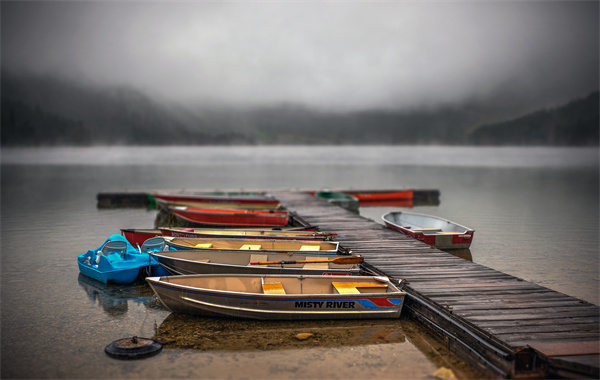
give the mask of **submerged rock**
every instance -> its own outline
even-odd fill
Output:
[[[298,340],[306,340],[314,336],[314,334],[310,333],[300,333],[295,336],[295,338]]]

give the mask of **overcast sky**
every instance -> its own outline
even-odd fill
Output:
[[[211,102],[250,105],[288,102],[329,109],[401,108],[457,102],[469,97],[486,95],[501,90],[510,95],[559,101],[583,95],[598,88],[599,29],[597,1],[410,1],[360,2],[194,1],[171,2],[161,1],[30,1],[14,2],[2,1],[2,64],[5,68],[64,75],[107,84],[130,84],[142,90],[178,101]]]

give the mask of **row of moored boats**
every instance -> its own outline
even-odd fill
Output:
[[[289,214],[272,195],[261,193],[210,193],[172,192],[152,194],[157,204],[176,218],[182,226],[147,229],[122,229],[120,234],[113,234],[101,245],[78,256],[78,265],[82,274],[104,283],[130,284],[142,277],[148,282],[162,304],[172,312],[200,315],[237,317],[259,319],[317,319],[394,318],[400,315],[405,295],[398,281],[366,272],[362,266],[363,257],[355,255],[335,241],[336,232],[320,232],[316,226],[292,225]],[[455,241],[460,249],[472,239],[473,231],[451,222],[414,213],[394,212],[383,216],[386,225],[421,240],[420,235]]]

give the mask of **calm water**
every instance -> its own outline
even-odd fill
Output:
[[[343,323],[299,325],[206,320],[176,316],[158,307],[146,286],[102,286],[79,276],[75,256],[98,245],[121,228],[152,228],[156,211],[141,209],[97,210],[96,193],[135,189],[188,188],[202,189],[305,188],[428,188],[441,190],[440,205],[416,207],[412,210],[441,216],[476,229],[471,255],[473,261],[599,305],[599,198],[598,149],[415,147],[273,147],[125,148],[101,147],[82,149],[2,150],[1,241],[1,374],[3,378],[176,378],[187,377],[228,378],[425,378],[440,366],[462,368],[453,356],[439,356],[445,352],[410,322],[361,324]],[[167,348],[153,358],[136,361],[117,361],[104,355],[103,348],[113,340],[134,335],[159,337],[181,348]],[[312,331],[319,327],[319,342],[300,344],[289,339],[297,332]],[[360,213],[377,221],[390,208],[362,208]],[[261,335],[279,337],[268,342],[255,339]],[[222,347],[212,347],[208,342],[228,342]],[[389,338],[372,340],[384,333]],[[467,368],[462,377],[471,376]]]

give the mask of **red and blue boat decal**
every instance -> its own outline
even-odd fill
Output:
[[[358,299],[357,301],[364,307],[369,309],[388,308],[396,308],[401,306],[402,300],[401,298],[370,298],[366,299]]]

